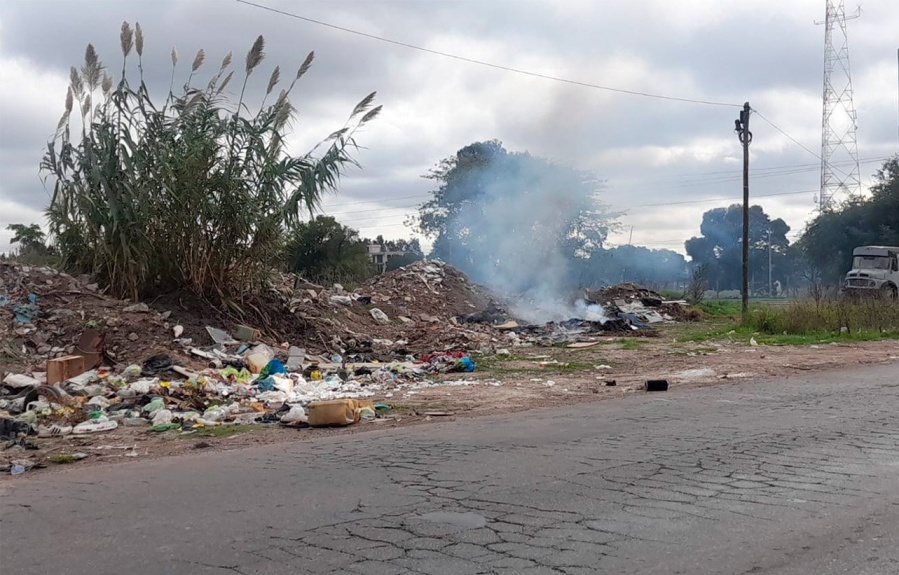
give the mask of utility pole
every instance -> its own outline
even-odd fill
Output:
[[[742,281],[741,285],[742,305],[742,314],[744,322],[748,317],[748,301],[749,297],[748,288],[749,230],[749,146],[753,137],[749,130],[750,104],[745,102],[739,117],[735,122],[735,130],[743,148],[743,206],[742,253]]]
[[[768,232],[768,296],[769,298],[773,296],[772,271],[772,256],[771,235],[771,231],[769,227]]]

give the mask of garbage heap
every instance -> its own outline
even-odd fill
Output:
[[[232,423],[260,423],[344,425],[377,415],[377,406],[369,398],[390,398],[395,394],[433,386],[480,385],[486,383],[449,374],[472,372],[476,368],[468,349],[490,349],[493,330],[459,326],[451,314],[476,308],[481,293],[458,272],[441,264],[421,263],[380,277],[352,292],[337,285],[328,289],[301,281],[276,295],[264,310],[288,340],[273,337],[269,330],[227,321],[198,307],[128,302],[105,296],[97,286],[54,269],[3,262],[0,271],[0,438],[17,441],[28,435],[55,436],[107,432],[122,426],[141,426],[158,432]],[[342,402],[328,417],[315,419],[329,400]]]
[[[623,283],[615,286],[599,289],[587,288],[572,294],[568,302],[572,313],[580,313],[582,317],[537,324],[523,322],[512,315],[507,308],[495,301],[490,301],[486,308],[458,318],[467,324],[485,324],[505,333],[513,345],[528,345],[549,346],[561,343],[572,343],[594,341],[599,337],[611,335],[651,336],[656,335],[651,324],[694,319],[684,306],[688,303],[684,300],[666,300],[659,294],[645,287],[631,283]]]
[[[237,351],[226,351],[232,342],[226,341],[211,351],[191,350],[209,359],[210,367],[194,371],[175,364],[169,356],[152,356],[141,365],[130,365],[121,370],[99,367],[59,381],[53,373],[8,374],[2,384],[6,395],[0,396],[0,417],[31,428],[22,430],[44,436],[88,434],[113,430],[120,426],[147,427],[152,431],[185,430],[225,424],[277,423],[300,426],[311,424],[306,410],[334,400],[354,399],[356,403],[338,402],[354,411],[348,418],[321,422],[325,425],[345,425],[376,416],[377,405],[360,400],[373,397],[390,398],[394,393],[437,386],[475,385],[480,382],[462,379],[437,381],[431,375],[473,372],[476,364],[463,352],[429,354],[420,361],[348,364],[340,358],[308,357],[300,348],[292,348],[285,362],[277,358],[274,350],[265,344],[249,345],[236,342]]]
[[[584,290],[584,298],[588,304],[597,304],[603,307],[605,313],[610,317],[627,320],[632,325],[639,328],[646,328],[656,323],[682,321],[690,319],[690,315],[686,308],[687,300],[670,300],[665,298],[657,292],[640,285],[632,283],[622,283],[614,286],[597,289],[590,289]]]

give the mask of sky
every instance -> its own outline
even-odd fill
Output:
[[[185,78],[196,50],[205,49],[207,60],[199,75],[210,78],[227,52],[233,50],[238,67],[258,34],[266,39],[266,56],[249,94],[260,97],[272,68],[296,69],[312,49],[317,58],[291,99],[299,114],[289,141],[293,153],[301,154],[344,123],[355,103],[374,90],[384,112],[358,134],[360,168],[348,170],[337,193],[326,198],[324,211],[368,237],[407,238],[414,234],[404,223],[435,186],[422,175],[469,143],[498,138],[509,151],[526,151],[566,166],[594,173],[604,184],[601,200],[620,213],[621,231],[610,237],[612,245],[631,243],[684,252],[683,242],[698,233],[703,211],[742,200],[742,150],[732,127],[745,101],[760,113],[751,115],[750,194],[773,218],[784,218],[794,240],[814,212],[819,189],[824,45],[825,0],[680,0],[597,1],[593,0],[321,1],[252,0],[260,6],[457,57],[453,58],[377,40],[232,0],[6,0],[0,4],[0,252],[9,250],[9,223],[42,223],[53,182],[42,182],[38,165],[63,111],[69,68],[82,63],[85,46],[92,42],[112,73],[120,73],[119,31],[122,21],[140,22],[145,38],[144,68],[151,87],[168,90],[172,46],[182,55],[176,78]],[[899,1],[866,0],[859,17],[847,23],[862,179],[866,187],[884,159],[897,152],[897,51],[899,44]],[[621,93],[576,83],[706,102],[698,103]],[[467,59],[573,81],[566,82],[475,64]]]

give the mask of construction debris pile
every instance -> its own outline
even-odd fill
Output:
[[[340,354],[365,361],[388,361],[438,350],[473,350],[490,351],[497,333],[483,325],[464,325],[455,318],[483,309],[491,301],[486,290],[473,284],[458,270],[441,262],[421,261],[376,277],[351,292],[338,285],[328,288],[301,281],[283,286],[280,292],[283,304],[304,326],[302,343],[310,349]]]
[[[564,343],[595,341],[598,336],[605,336],[619,334],[633,335],[636,331],[641,331],[642,323],[639,327],[627,319],[617,318],[602,320],[590,320],[573,318],[562,322],[551,322],[544,324],[519,326],[512,329],[518,340],[525,339],[537,345],[548,346]]]
[[[587,303],[600,305],[609,317],[627,320],[633,327],[644,328],[656,323],[681,321],[689,318],[686,309],[687,300],[667,300],[661,295],[654,291],[633,283],[623,283],[611,287],[585,290],[584,297]]]

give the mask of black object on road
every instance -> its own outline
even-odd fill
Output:
[[[645,382],[644,389],[646,392],[667,391],[669,385],[667,380],[648,380]]]

